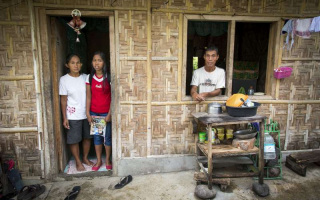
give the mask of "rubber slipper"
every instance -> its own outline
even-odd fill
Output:
[[[112,165],[106,165],[106,169],[108,170],[112,170]]]
[[[72,190],[64,200],[75,200],[81,189],[81,187],[79,186],[74,186]]]
[[[22,188],[20,192],[21,192],[18,196],[18,200],[30,200],[37,197],[43,193],[45,192],[46,187],[43,185],[36,184],[34,185],[26,186],[23,188]]]
[[[133,176],[129,175],[121,179],[119,183],[114,186],[115,189],[120,189],[124,187],[126,185],[131,182],[133,178],[131,177]]]
[[[92,168],[92,171],[98,171],[100,169],[101,165],[97,166],[93,166]]]

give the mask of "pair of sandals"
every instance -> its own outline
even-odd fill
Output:
[[[35,185],[24,186],[20,191],[17,197],[17,200],[30,200],[35,198],[39,196],[45,192],[46,188],[44,185],[35,184]]]

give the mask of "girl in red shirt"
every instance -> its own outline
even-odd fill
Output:
[[[98,135],[94,135],[94,141],[95,149],[97,157],[97,162],[92,168],[93,171],[98,171],[102,164],[101,153],[102,155],[102,144],[104,144],[106,153],[106,170],[112,170],[112,164],[110,159],[111,153],[111,111],[110,107],[111,103],[111,87],[108,80],[111,77],[107,77],[106,57],[104,53],[99,51],[95,52],[92,61],[92,69],[91,74],[87,77],[86,86],[86,111],[87,119],[91,125],[92,120],[92,116],[103,116],[106,122],[105,137]]]

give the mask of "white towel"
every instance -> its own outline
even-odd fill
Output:
[[[307,18],[309,19],[300,19],[294,20],[293,27],[293,31],[295,36],[296,35],[303,38],[310,38],[311,34],[310,33],[309,28],[311,24],[312,18]]]
[[[320,16],[313,18],[310,26],[309,29],[310,32],[320,32]]]

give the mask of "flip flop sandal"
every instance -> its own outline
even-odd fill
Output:
[[[120,189],[124,187],[126,185],[131,182],[133,178],[131,177],[133,176],[129,175],[125,177],[119,180],[121,181],[113,187],[116,189]]]
[[[20,200],[30,200],[37,197],[43,193],[45,192],[46,187],[43,185],[36,184],[34,185],[26,186],[22,188],[19,194],[17,199]]]
[[[79,186],[74,186],[72,190],[64,200],[75,200],[81,189],[81,187]]]

